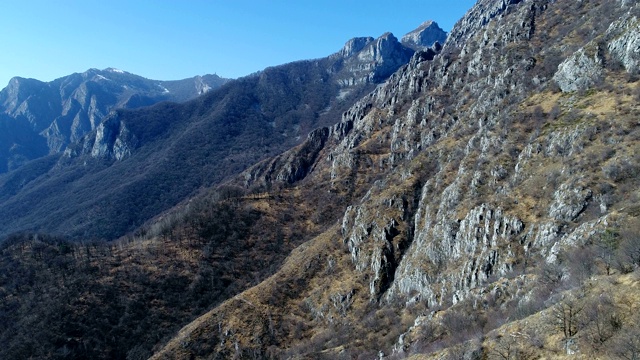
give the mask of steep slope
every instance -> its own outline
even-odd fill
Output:
[[[91,69],[83,73],[76,73],[47,83],[36,80],[14,77],[0,93],[0,112],[6,115],[7,121],[11,120],[13,128],[5,133],[0,146],[13,149],[11,154],[0,153],[0,174],[14,169],[27,161],[61,151],[71,142],[77,141],[88,132],[95,129],[104,117],[113,109],[126,108],[136,108],[150,105],[163,101],[186,101],[220,86],[229,80],[213,75],[198,76],[188,79],[173,81],[163,81],[151,80],[113,68],[103,70]],[[34,141],[23,141],[26,136]],[[41,146],[44,140],[46,147]]]
[[[199,188],[213,185],[257,162],[300,143],[311,129],[336,123],[342,112],[410,59],[414,51],[404,46],[391,34],[385,34],[378,39],[362,38],[349,41],[341,51],[324,59],[302,61],[266,69],[258,74],[233,81],[195,100],[182,104],[165,103],[137,111],[119,110],[106,117],[94,130],[66,148],[58,163],[46,158],[33,165],[0,178],[0,235],[23,230],[35,230],[78,237],[93,237],[113,239],[132,231],[154,216],[192,195]]]
[[[281,193],[281,204],[274,204],[267,198],[257,207],[240,199],[228,200],[230,192],[218,201],[193,201],[179,214],[165,217],[163,223],[172,225],[159,231],[155,228],[148,231],[159,236],[143,238],[128,238],[112,242],[75,242],[43,235],[12,236],[0,246],[0,341],[3,345],[0,355],[3,359],[42,358],[79,359],[146,359],[184,325],[217,304],[258,283],[276,271],[288,253],[306,237],[320,232],[315,226],[283,227],[286,220],[308,214],[310,210],[296,204],[288,193]]]
[[[385,83],[345,112],[341,124],[314,132],[303,146],[248,171],[235,183],[276,193],[281,183],[296,187],[301,202],[313,194],[326,194],[328,200],[308,202],[323,209],[333,196],[349,200],[340,217],[335,209],[326,212],[323,221],[336,225],[293,251],[280,271],[264,282],[223,303],[183,329],[153,358],[337,358],[376,357],[380,350],[399,358],[414,352],[459,358],[526,358],[540,355],[553,356],[579,352],[590,358],[615,355],[618,344],[639,331],[636,321],[622,317],[599,339],[590,335],[600,325],[597,315],[569,318],[575,309],[598,309],[598,292],[578,290],[606,286],[591,276],[598,274],[615,283],[621,272],[638,271],[639,261],[638,193],[640,164],[637,52],[640,8],[636,2],[481,0],[453,29],[439,56],[417,55]],[[523,318],[549,307],[538,315],[550,323],[551,336],[528,350],[495,339],[482,342],[504,323]],[[632,315],[635,305],[623,311],[626,300],[639,297],[636,279],[627,296],[609,298],[613,313]],[[499,330],[506,338],[520,336],[516,326]],[[575,302],[565,290],[574,288],[582,295]],[[631,340],[626,355],[637,354],[637,342]],[[512,346],[512,352],[501,356],[501,346]]]

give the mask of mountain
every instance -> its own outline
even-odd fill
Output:
[[[209,358],[393,358],[430,359],[634,358],[640,352],[637,299],[640,294],[640,215],[637,192],[640,167],[638,114],[639,79],[638,56],[640,7],[637,2],[480,0],[453,28],[440,54],[429,60],[417,56],[345,113],[340,124],[319,130],[299,147],[253,167],[229,185],[252,189],[272,189],[258,198],[241,197],[243,205],[268,217],[285,201],[298,205],[297,217],[285,222],[284,229],[311,223],[320,228],[292,251],[277,272],[257,285],[223,302],[179,331],[153,359]],[[291,185],[287,174],[299,174]]]
[[[103,118],[114,109],[127,108],[131,109],[150,105],[163,101],[182,102],[196,97],[229,81],[213,74],[175,81],[163,81],[151,80],[117,69],[109,68],[104,70],[90,69],[83,73],[77,73],[48,82],[14,77],[0,93],[0,111],[3,115],[2,122],[8,128],[0,144],[0,174],[12,170],[31,160],[62,151],[70,143],[76,141],[99,125]]]
[[[304,61],[268,68],[257,74],[230,82],[194,100],[180,104],[164,103],[138,110],[118,110],[105,117],[88,133],[67,146],[63,153],[36,160],[0,178],[0,235],[31,229],[52,234],[112,240],[136,229],[150,219],[193,195],[198,189],[216,184],[257,162],[301,143],[312,129],[337,123],[343,111],[410,60],[415,51],[404,46],[392,34],[388,33],[378,38],[359,38],[348,41],[341,51],[322,59]]]
[[[0,252],[0,358],[228,359],[483,359],[594,358],[632,359],[640,353],[640,269],[639,140],[640,60],[638,56],[640,4],[628,1],[480,0],[453,28],[443,46],[417,52],[384,81],[339,113],[341,121],[312,130],[298,145],[253,164],[239,174],[229,174],[222,184],[206,188],[140,227],[135,234],[113,242],[72,241],[39,234],[19,234],[5,239]],[[142,152],[148,139],[170,135],[139,131],[127,117],[140,111],[122,111],[105,129],[131,151],[99,150],[104,169],[121,166]],[[67,161],[93,161],[84,145],[71,150]],[[67,166],[49,158],[50,163],[29,163],[32,167]],[[342,49],[357,48],[371,39],[363,38]],[[371,79],[351,72],[341,79]],[[174,108],[156,106],[158,114]],[[145,173],[141,166],[130,177]]]

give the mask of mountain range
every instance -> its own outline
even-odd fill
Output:
[[[193,100],[182,103],[166,102],[140,110],[118,109],[102,117],[100,121],[83,129],[87,132],[62,148],[56,147],[52,156],[39,158],[0,178],[0,235],[24,230],[43,231],[52,234],[112,240],[134,230],[153,217],[193,195],[199,188],[211,186],[261,160],[274,155],[302,142],[308,133],[315,128],[334,124],[344,110],[410,60],[415,50],[405,46],[388,32],[377,39],[371,37],[351,39],[339,52],[323,59],[304,61],[268,68],[257,74],[232,81]],[[179,95],[179,84],[153,83],[146,87],[158,91],[158,96]],[[79,111],[77,118],[91,119],[96,110],[89,101],[85,112]],[[122,91],[121,95],[127,103],[145,103],[141,96],[128,96]],[[447,36],[437,26],[423,30],[437,34],[428,39]],[[102,83],[112,83],[101,78],[115,71],[107,70],[101,74],[90,75]],[[133,85],[117,86],[118,91]]]
[[[0,93],[1,126],[7,129],[0,144],[0,174],[17,168],[30,160],[63,151],[68,144],[78,140],[87,133],[95,129],[109,112],[116,109],[131,109],[150,105],[163,101],[182,102],[196,97],[220,86],[228,81],[215,75],[198,76],[188,79],[173,81],[163,81],[151,80],[113,68],[103,70],[93,69],[63,77],[47,83],[36,80],[16,77],[10,80],[9,84]]]
[[[443,42],[416,49],[420,31],[433,26],[428,22],[399,41],[391,35],[350,40],[341,51],[326,58],[281,65],[232,82],[184,104],[161,103],[145,109],[113,111],[98,127],[57,155],[32,161],[0,178],[2,189],[2,229],[46,231],[51,234],[24,232],[7,236],[0,248],[0,344],[0,358],[187,359],[594,359],[634,359],[640,355],[640,125],[640,4],[634,1],[480,0],[456,24]],[[54,213],[66,201],[73,204],[62,213]]]

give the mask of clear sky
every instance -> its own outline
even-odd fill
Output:
[[[399,38],[427,20],[434,20],[447,32],[476,0],[287,0],[1,0],[0,21],[0,88],[5,87],[11,77],[17,76],[47,81],[92,68],[102,69],[113,67],[156,80],[172,80],[210,73],[232,78],[243,76],[270,66],[298,60],[325,57],[339,50],[348,39],[358,36],[379,36],[388,31]]]

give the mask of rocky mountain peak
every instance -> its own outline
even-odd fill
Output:
[[[116,68],[110,67],[108,69],[107,67],[104,71],[119,73],[123,74],[124,73],[128,73],[124,71]]]
[[[11,112],[16,108],[21,100],[23,100],[32,95],[34,88],[44,84],[38,80],[19,77],[13,77],[9,82],[7,86],[0,94],[0,105],[5,112]]]
[[[407,63],[415,51],[399,42],[397,38],[391,33],[387,32],[376,39],[369,37],[364,37],[354,38],[348,41],[340,51],[332,56],[332,58],[340,58],[333,71],[344,73],[343,79],[339,80],[340,85],[348,87],[361,84],[376,83],[386,78],[394,72],[401,66]]]
[[[357,37],[351,39],[347,41],[341,51],[340,49],[339,55],[345,58],[350,57],[362,50],[365,46],[374,41],[374,37]]]
[[[443,44],[447,37],[447,33],[439,27],[439,25],[434,21],[430,20],[421,24],[419,27],[403,36],[401,39],[402,44],[415,50],[430,48],[432,46],[437,42]]]

